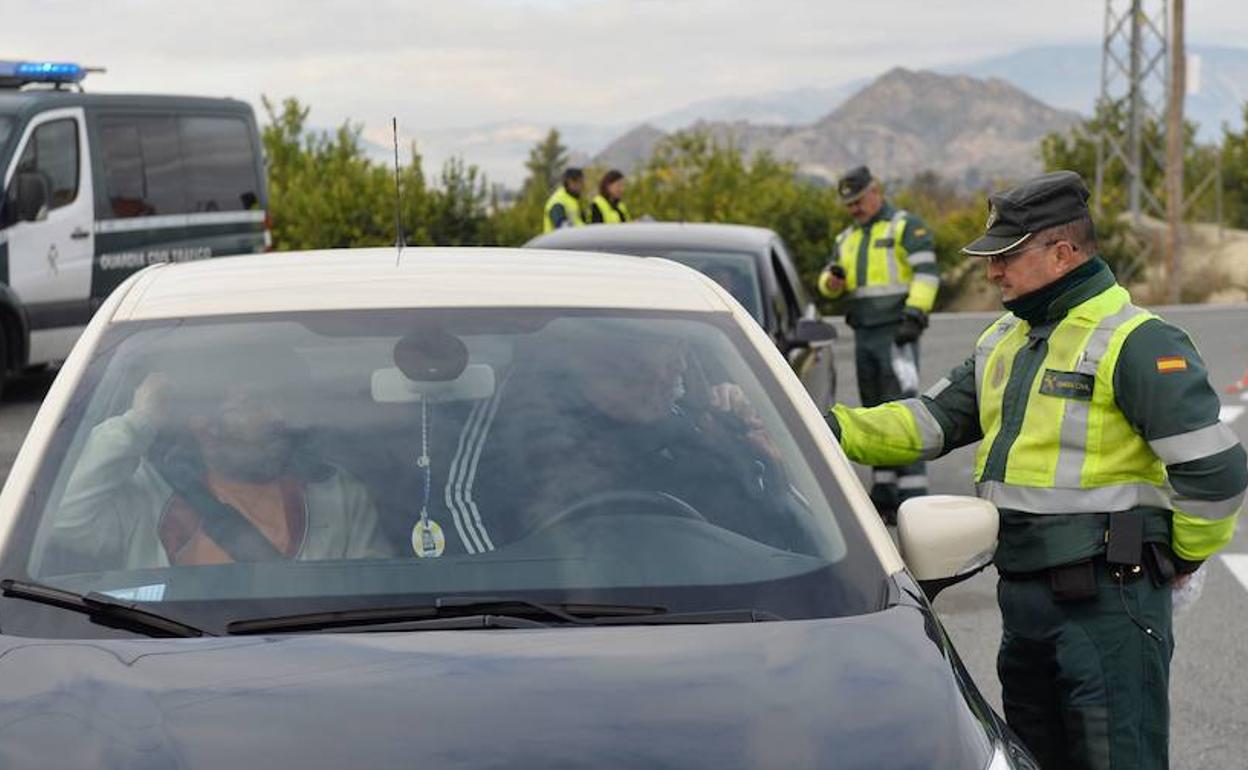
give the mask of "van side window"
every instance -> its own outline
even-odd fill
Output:
[[[186,199],[176,121],[171,117],[110,117],[103,117],[100,122],[106,187],[112,218],[186,213]]]
[[[234,211],[255,208],[259,202],[259,184],[250,133],[244,121],[234,118],[189,116],[181,118],[181,133],[186,166],[190,211]]]
[[[70,119],[49,121],[37,127],[26,146],[16,168],[17,173],[37,173],[47,181],[49,196],[48,209],[55,209],[71,203],[76,199],[79,185],[79,150],[77,121]]]

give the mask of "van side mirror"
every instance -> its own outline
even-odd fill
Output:
[[[827,345],[837,338],[838,334],[836,329],[833,325],[821,320],[804,318],[798,320],[796,328],[789,340],[790,347],[810,347]]]
[[[5,210],[3,220],[7,224],[22,222],[42,221],[47,216],[50,194],[48,182],[43,174],[33,171],[25,171],[17,174],[14,178],[4,203]]]
[[[930,600],[941,590],[969,578],[991,563],[997,540],[999,527],[999,513],[993,504],[975,497],[944,495],[933,495],[908,499],[901,504],[898,514],[898,534],[902,557]]]

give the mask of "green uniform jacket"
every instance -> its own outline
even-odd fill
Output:
[[[923,221],[914,214],[899,210],[886,203],[866,225],[853,225],[841,232],[836,239],[836,251],[816,282],[822,295],[831,298],[848,297],[847,323],[855,328],[875,326],[900,322],[905,307],[912,307],[925,313],[932,312],[939,286],[939,272],[931,233]],[[833,265],[842,267],[846,275],[846,285],[840,292],[829,286],[830,270]]]
[[[1106,408],[1118,410],[1159,468],[1164,465],[1163,493],[1170,505],[1142,502],[1127,509],[1146,517],[1146,542],[1169,542],[1181,568],[1189,571],[1230,541],[1248,482],[1248,460],[1242,445],[1219,419],[1220,404],[1198,352],[1184,331],[1151,316],[1125,334],[1112,370],[1106,373],[1114,398]],[[920,397],[868,409],[834,406],[828,423],[853,461],[874,465],[902,465],[923,458],[932,459],[984,438],[977,387],[976,356],[972,356]],[[981,490],[1004,481],[1012,449],[1026,420],[1029,401],[1047,384],[1039,374],[1050,333],[1071,310],[1109,292],[1123,292],[1104,265],[1093,276],[1059,296],[1049,307],[1047,323],[1025,328],[1035,343],[1024,346],[1015,354],[1000,405],[1000,422],[990,448],[982,448],[976,484]],[[1109,508],[1102,513],[1026,512],[1001,506],[1001,530],[996,562],[1005,572],[1031,572],[1103,554]],[[1037,500],[1045,500],[1046,489],[1036,487]],[[1046,496],[1049,502],[1062,498],[1057,493]],[[1069,495],[1070,489],[1052,490]]]

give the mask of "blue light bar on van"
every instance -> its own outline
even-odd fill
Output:
[[[0,61],[0,83],[14,83],[18,84],[39,83],[62,84],[81,82],[91,70],[75,63],[58,62]]]

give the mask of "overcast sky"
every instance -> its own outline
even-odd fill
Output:
[[[618,123],[637,120],[707,98],[835,84],[895,66],[921,67],[955,63],[1035,45],[1098,40],[1103,25],[1104,0],[685,0],[214,0],[0,0],[0,58],[68,60],[109,68],[88,81],[92,90],[228,95],[259,103],[259,96],[296,96],[313,107],[313,123],[329,127],[349,118],[376,130],[396,114],[403,125],[443,128],[501,121]],[[1188,42],[1242,46],[1248,38],[1247,0],[1188,0]]]

